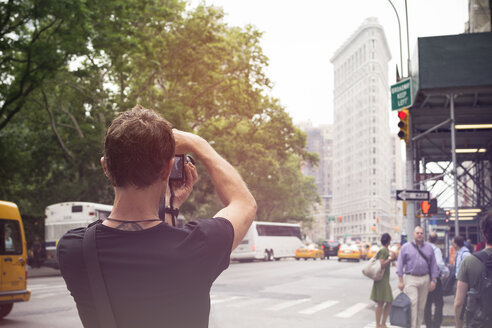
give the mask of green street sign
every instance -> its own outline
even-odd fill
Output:
[[[413,94],[412,89],[412,85],[410,77],[397,83],[391,86],[390,91],[391,89],[391,98],[392,110],[398,111],[404,108],[408,108],[413,104],[412,99]]]
[[[328,217],[328,221],[335,221],[335,217]]]

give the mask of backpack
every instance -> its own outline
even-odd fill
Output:
[[[469,289],[467,293],[466,314],[467,327],[472,328],[479,328],[492,327],[492,315],[491,311],[492,307],[492,255],[489,255],[484,251],[473,254],[482,262],[482,270],[477,285]]]
[[[400,294],[396,296],[396,297],[391,304],[390,313],[390,324],[393,326],[405,327],[410,328],[411,326],[411,301],[409,297],[405,293],[401,292]]]

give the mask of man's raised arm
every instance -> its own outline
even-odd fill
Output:
[[[255,217],[257,207],[256,202],[246,185],[239,174],[230,163],[229,163],[214,150],[207,141],[197,135],[177,130],[173,130],[176,142],[176,154],[182,154],[190,152],[194,153],[206,168],[211,178],[218,195],[225,207],[220,210],[215,216],[224,218],[230,221],[234,228],[234,236],[233,249],[240,243],[250,226]]]

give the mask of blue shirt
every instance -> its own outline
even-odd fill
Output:
[[[460,266],[464,258],[465,258],[471,254],[466,246],[462,246],[458,251],[456,255],[456,263],[455,276],[457,279]]]

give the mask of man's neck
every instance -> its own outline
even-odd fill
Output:
[[[420,242],[416,240],[415,241],[416,245],[420,247],[422,247],[424,243],[424,241],[420,241]]]
[[[158,213],[161,191],[158,186],[152,185],[146,188],[127,187],[123,188],[115,188],[115,198],[113,208],[110,217],[119,220],[139,220],[158,219]]]

